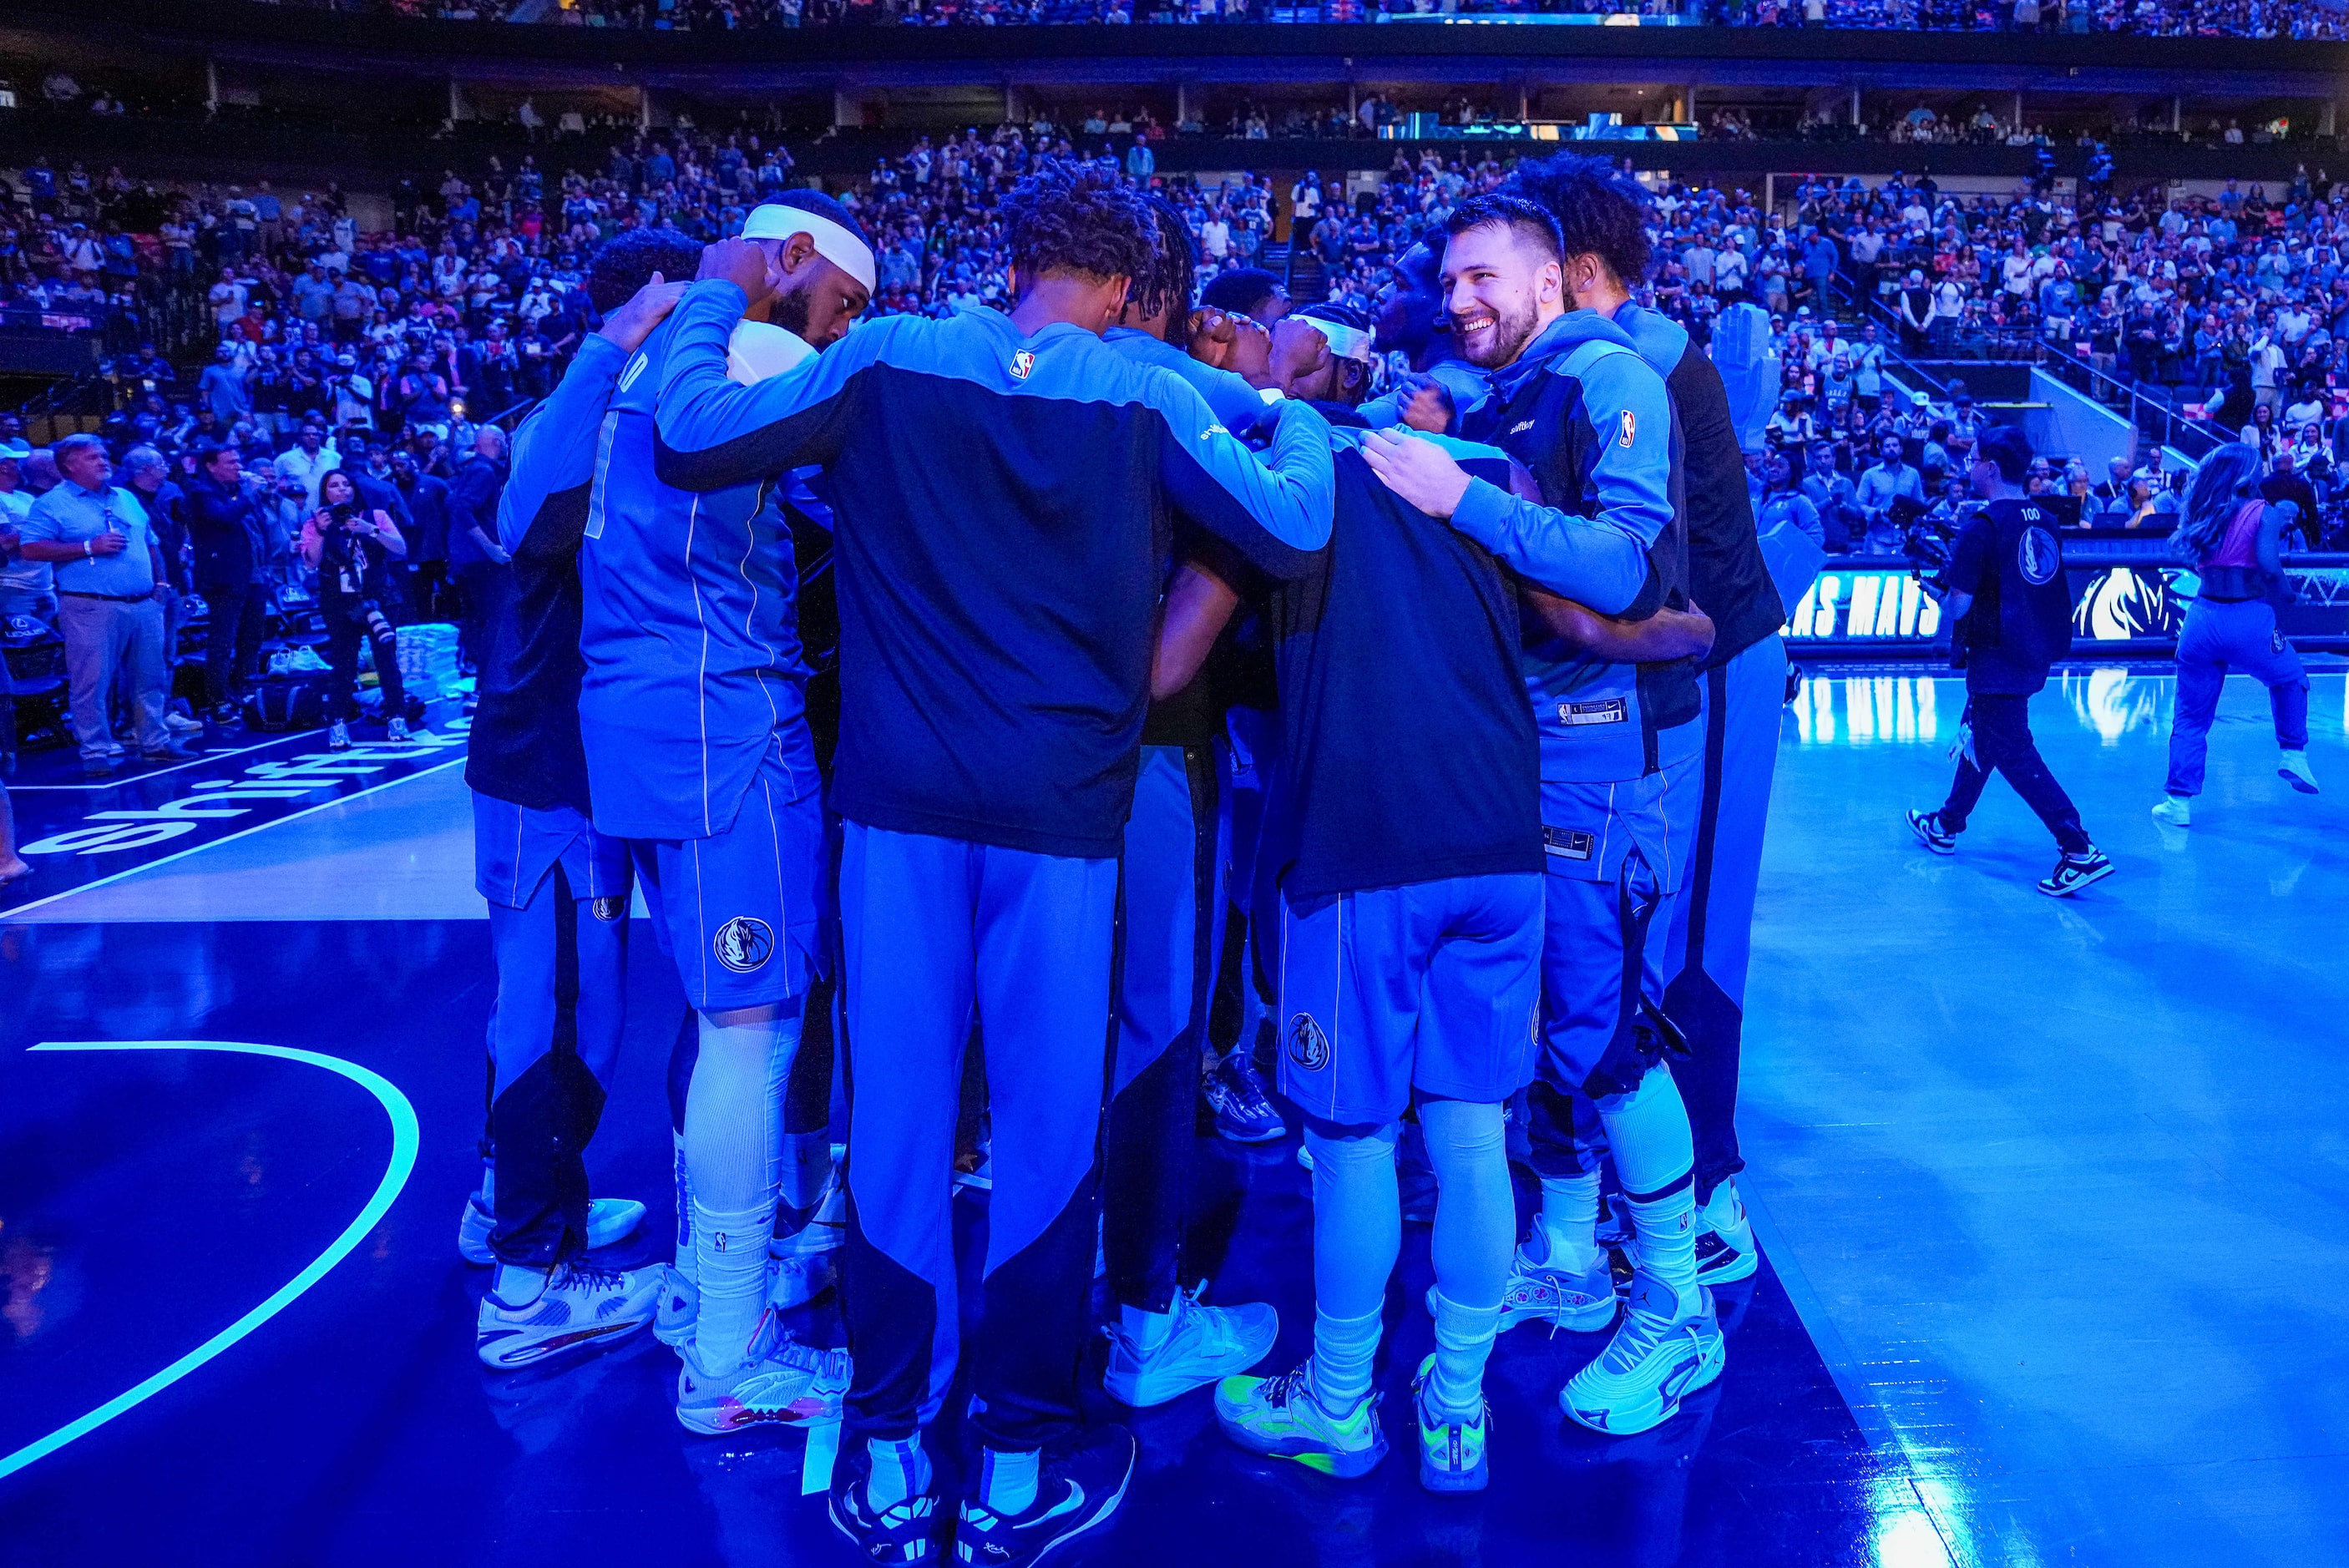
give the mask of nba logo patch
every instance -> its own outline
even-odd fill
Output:
[[[1009,367],[1013,377],[1025,380],[1033,369],[1034,356],[1031,351],[1022,350],[1013,355]]]
[[[739,974],[750,973],[761,967],[771,954],[773,944],[771,928],[764,922],[751,917],[739,916],[729,920],[719,928],[713,939],[713,954],[727,969]]]
[[[1619,446],[1626,449],[1631,448],[1635,443],[1636,430],[1636,415],[1631,409],[1626,408],[1621,412],[1620,424]]]
[[[1328,1065],[1330,1054],[1329,1043],[1324,1033],[1310,1015],[1300,1012],[1293,1017],[1287,1032],[1286,1050],[1288,1057],[1300,1069],[1308,1071],[1319,1070]]]

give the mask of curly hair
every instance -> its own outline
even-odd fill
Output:
[[[1647,194],[1635,180],[1606,158],[1561,152],[1547,159],[1521,162],[1500,187],[1501,192],[1531,201],[1549,212],[1559,226],[1563,257],[1596,253],[1625,286],[1636,285],[1645,278],[1652,260],[1652,246],[1646,229]]]
[[[1093,281],[1122,277],[1141,281],[1150,271],[1156,251],[1154,213],[1138,194],[1121,185],[1116,176],[1093,165],[1047,159],[1004,198],[1000,211],[1007,230],[1012,263],[1026,286],[1054,273],[1073,273]]]
[[[1188,342],[1188,318],[1193,298],[1196,260],[1185,218],[1165,198],[1150,194],[1143,198],[1154,222],[1156,241],[1149,267],[1133,276],[1130,304],[1139,318],[1166,314],[1164,335],[1178,346]]]
[[[589,298],[598,313],[609,313],[624,304],[648,283],[653,273],[659,272],[670,282],[690,281],[698,271],[703,248],[700,242],[670,227],[644,227],[626,231],[603,242],[591,255],[586,283]]]

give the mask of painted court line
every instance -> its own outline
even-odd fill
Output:
[[[0,921],[15,918],[56,903],[109,885],[113,883],[247,837],[462,764],[467,759],[461,755],[434,766],[313,805],[100,878],[1,912]]]
[[[131,1388],[67,1425],[0,1460],[0,1480],[24,1469],[127,1411],[211,1361],[256,1329],[312,1287],[358,1244],[389,1210],[411,1172],[419,1144],[419,1127],[411,1104],[398,1088],[372,1071],[344,1059],[295,1048],[248,1043],[199,1040],[41,1042],[32,1051],[205,1050],[272,1057],[316,1066],[357,1083],[375,1096],[390,1119],[393,1143],[389,1162],[369,1202],[323,1253],[280,1289],[212,1337]]]
[[[10,786],[12,791],[21,793],[110,790],[160,778],[195,767],[214,763],[300,740],[314,740],[317,732],[307,731],[278,736],[269,740],[231,749],[216,749],[201,752],[170,767],[155,769],[101,780],[70,784],[26,784]]]

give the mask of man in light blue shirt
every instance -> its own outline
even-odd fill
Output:
[[[1881,461],[1864,471],[1857,483],[1855,499],[1866,523],[1869,551],[1881,553],[1898,552],[1899,530],[1891,511],[1896,500],[1907,496],[1921,511],[1924,502],[1921,474],[1905,461],[1901,438],[1888,434],[1880,446]]]
[[[59,626],[66,646],[72,722],[86,769],[110,772],[125,748],[112,735],[107,704],[119,675],[128,676],[137,745],[143,757],[158,758],[186,754],[163,724],[169,681],[163,599],[171,594],[161,553],[144,507],[128,490],[111,485],[112,467],[101,439],[80,433],[59,440],[53,450],[63,481],[36,502],[22,526],[25,557],[52,563],[59,602]]]

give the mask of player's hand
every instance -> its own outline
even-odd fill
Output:
[[[1275,385],[1270,369],[1271,346],[1269,332],[1263,326],[1245,315],[1233,315],[1229,318],[1235,332],[1230,362],[1225,367],[1261,388]]]
[[[773,294],[774,283],[766,255],[754,242],[736,238],[721,240],[705,248],[697,274],[697,281],[722,280],[733,283],[745,293],[750,309],[754,312]]]
[[[659,272],[653,273],[651,280],[632,297],[607,315],[598,335],[611,342],[626,353],[632,354],[674,307],[688,285],[684,282],[667,283]]]
[[[1293,395],[1296,387],[1327,368],[1332,359],[1329,338],[1308,319],[1290,315],[1275,325],[1270,334],[1269,372],[1274,385]]]
[[[1366,461],[1379,479],[1410,505],[1433,517],[1449,520],[1470,484],[1470,477],[1449,454],[1434,443],[1416,436],[1371,430],[1361,449]]]
[[[1238,333],[1235,318],[1223,311],[1210,308],[1193,311],[1189,318],[1187,351],[1193,358],[1217,369],[1229,369]]]
[[[1439,434],[1449,431],[1454,416],[1454,407],[1450,393],[1439,383],[1431,378],[1419,382],[1403,407],[1402,423],[1413,429]]]
[[[121,532],[109,530],[99,534],[90,541],[91,554],[102,557],[110,557],[122,553],[127,547],[128,538]]]

